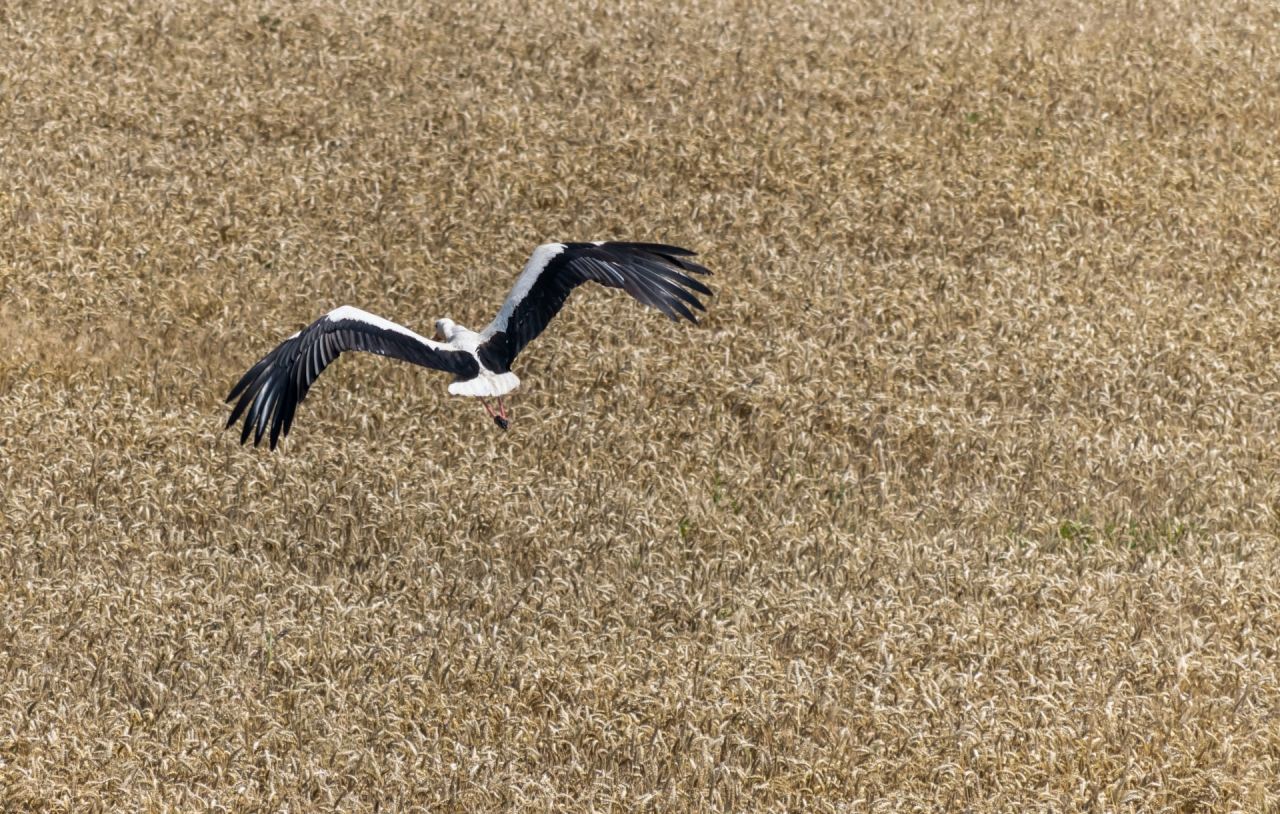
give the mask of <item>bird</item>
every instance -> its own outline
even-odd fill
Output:
[[[243,415],[242,446],[252,434],[256,448],[266,434],[273,451],[281,435],[288,436],[298,406],[321,373],[345,351],[363,351],[454,374],[447,392],[478,399],[501,430],[510,424],[502,397],[521,384],[511,366],[520,351],[545,330],[575,288],[592,281],[611,288],[620,288],[637,300],[654,307],[673,320],[698,323],[692,309],[707,311],[695,294],[714,296],[709,288],[689,274],[710,275],[710,270],[688,258],[698,256],[690,250],[660,243],[602,242],[553,242],[536,247],[492,322],[478,333],[443,317],[435,322],[435,335],[430,340],[399,324],[346,304],[338,307],[284,340],[240,377],[225,401],[236,402],[225,428],[231,428]],[[485,399],[497,397],[497,413]]]

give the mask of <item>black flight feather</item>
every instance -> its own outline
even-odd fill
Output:
[[[244,415],[241,443],[245,443],[252,433],[256,447],[266,435],[273,450],[281,436],[288,436],[298,406],[320,374],[345,351],[364,351],[451,373],[464,380],[479,375],[479,364],[470,353],[427,340],[399,326],[353,308],[344,307],[327,314],[297,334],[285,340],[251,368],[237,383],[227,398],[227,402],[237,401],[227,423],[229,429]]]
[[[620,288],[637,300],[658,309],[674,321],[684,318],[697,323],[692,309],[706,311],[694,293],[712,297],[712,291],[689,274],[710,275],[710,270],[687,258],[695,255],[693,251],[665,244],[606,242],[553,244],[539,248],[539,252],[560,249],[539,269],[527,267],[493,323],[481,334],[485,340],[477,351],[488,368],[497,372],[506,372],[518,353],[543,331],[560,310],[573,289],[592,280],[607,287]],[[526,280],[526,275],[537,275],[531,280]]]

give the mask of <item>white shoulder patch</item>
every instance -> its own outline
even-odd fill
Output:
[[[509,318],[519,304],[526,296],[551,261],[565,251],[566,247],[564,243],[550,243],[541,245],[535,249],[498,314],[481,335],[487,337],[506,329]]]
[[[361,310],[351,306],[342,306],[328,313],[325,317],[331,322],[337,322],[347,320],[360,322],[381,330],[397,333],[406,336],[433,348],[440,349],[449,349],[447,345],[429,340],[398,324]]]

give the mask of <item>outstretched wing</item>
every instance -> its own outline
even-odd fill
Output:
[[[697,323],[690,307],[705,311],[701,302],[688,290],[712,297],[712,291],[687,273],[710,274],[709,270],[687,258],[696,253],[679,247],[642,243],[602,242],[598,243],[554,243],[541,245],[535,250],[495,319],[481,334],[482,342],[477,352],[486,367],[495,372],[506,372],[517,354],[546,328],[574,288],[589,281],[624,290],[638,301],[657,308],[673,320],[683,317]]]
[[[401,326],[350,306],[343,306],[327,314],[283,342],[252,367],[233,388],[226,401],[239,399],[227,423],[228,429],[245,413],[241,442],[245,443],[256,426],[254,442],[257,447],[270,423],[270,446],[273,450],[281,433],[287,436],[297,407],[321,372],[344,351],[364,351],[452,373],[464,378],[478,376],[479,366],[471,354],[425,338]]]

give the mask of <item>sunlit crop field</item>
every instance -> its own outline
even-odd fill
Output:
[[[1022,4],[638,2],[170,2],[5,4],[0,27],[0,808],[37,811],[1274,811],[1280,803],[1280,274],[1280,8],[1254,4]],[[673,323],[615,291],[586,287],[517,362],[513,428],[504,435],[474,401],[447,395],[448,376],[370,356],[346,356],[317,382],[281,449],[240,447],[222,400],[238,377],[285,336],[337,305],[355,305],[428,334],[439,316],[483,328],[536,244],[557,239],[662,241],[697,249],[716,293],[699,325]]]

